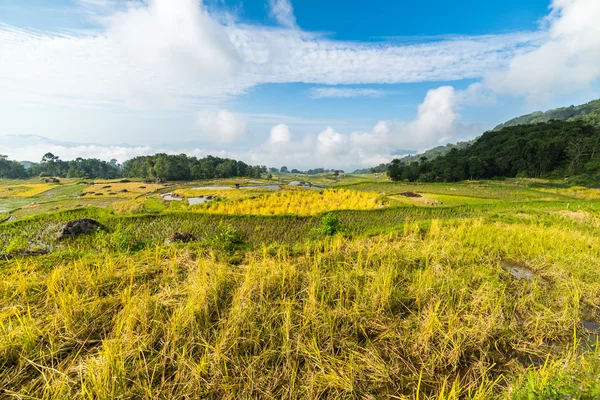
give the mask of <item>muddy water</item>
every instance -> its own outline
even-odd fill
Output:
[[[198,197],[188,198],[187,200],[189,205],[197,205],[212,201],[210,200],[205,197],[200,196],[202,197]]]
[[[239,189],[265,189],[276,190],[282,188],[278,185],[250,185],[248,186],[240,186]],[[230,186],[206,186],[202,187],[197,187],[190,189],[193,190],[227,190],[238,189],[238,188]]]
[[[533,281],[539,279],[543,283],[548,283],[547,280],[537,274],[532,270],[527,267],[523,264],[518,262],[509,260],[505,260],[500,262],[500,266],[514,277],[520,280]]]

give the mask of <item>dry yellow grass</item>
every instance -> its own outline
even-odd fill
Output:
[[[9,193],[8,196],[13,197],[32,197],[36,196],[53,188],[57,186],[55,185],[43,183],[41,184],[29,184],[26,186],[22,186],[15,188],[11,191],[6,191]],[[12,191],[13,195],[10,194]]]
[[[347,209],[348,210],[364,210],[380,208],[383,204],[376,193],[351,191],[347,190],[328,190],[322,191],[305,190],[301,191],[284,191],[259,197],[235,201],[209,203],[198,208],[200,211],[221,214],[275,215],[284,214],[313,215],[328,211]]]

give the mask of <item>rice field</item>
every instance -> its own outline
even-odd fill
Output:
[[[491,182],[415,185],[367,181],[326,190],[224,191],[223,199],[200,207],[162,200],[158,193],[174,192],[192,198],[197,182],[157,188],[123,198],[76,198],[75,182],[26,199],[4,197],[0,201],[49,201],[29,209],[22,207],[5,214],[16,218],[0,224],[0,398],[34,399],[302,399],[600,399],[600,203],[593,189],[550,187],[542,182]],[[103,223],[108,230],[57,242],[56,235],[67,221],[87,217]],[[198,240],[188,244],[167,244],[165,240],[175,232],[188,232]],[[47,255],[2,258],[26,250],[47,250]],[[327,221],[338,221],[334,232],[321,229]],[[411,191],[423,197],[405,197],[402,193]]]
[[[292,215],[314,215],[328,211],[341,210],[364,210],[375,209],[383,207],[383,202],[379,200],[376,193],[362,192],[340,189],[336,190],[325,190],[321,191],[309,190],[285,191],[273,194],[258,196],[235,201],[223,202],[212,202],[196,207],[196,211],[220,214],[267,215],[287,214]]]

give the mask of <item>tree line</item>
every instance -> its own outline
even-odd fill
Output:
[[[392,180],[399,181],[450,182],[471,179],[486,179],[508,177],[559,178],[574,175],[585,175],[596,176],[600,170],[600,129],[583,121],[566,122],[555,120],[545,123],[507,127],[498,131],[488,131],[468,147],[461,150],[453,149],[446,155],[430,160],[424,158],[407,164],[397,159],[389,165],[388,174]]]
[[[216,178],[247,177],[260,178],[262,174],[267,172],[267,166],[252,166],[240,161],[210,156],[199,159],[195,157],[189,157],[185,154],[175,155],[169,155],[163,153],[150,156],[139,156],[125,162],[123,166],[122,175],[125,177],[138,177],[170,180],[211,179]]]
[[[216,178],[247,177],[260,178],[268,169],[264,166],[250,166],[241,161],[209,156],[200,159],[183,154],[177,155],[159,154],[148,156],[139,156],[127,161],[122,166],[114,159],[109,162],[97,159],[91,159],[78,158],[74,160],[64,161],[52,153],[46,153],[39,163],[33,163],[27,168],[20,162],[9,160],[7,156],[0,155],[0,178],[17,179],[22,179],[34,177],[49,177],[94,179],[139,178],[171,180],[210,179]]]

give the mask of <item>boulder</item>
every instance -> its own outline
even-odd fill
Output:
[[[193,235],[189,233],[187,233],[175,232],[166,239],[166,243],[188,243],[197,241],[197,238]]]
[[[107,231],[106,227],[100,223],[94,220],[88,218],[84,218],[71,221],[65,224],[58,235],[58,239],[62,239],[75,237],[86,234],[92,233],[98,230],[102,230]]]

